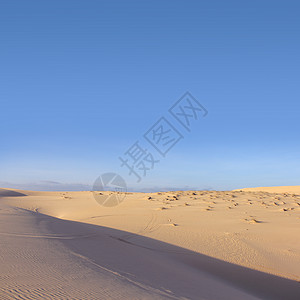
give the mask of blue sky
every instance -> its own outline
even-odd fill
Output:
[[[300,74],[299,1],[83,1],[71,0],[33,1],[9,0],[0,3],[1,74],[0,96],[1,102],[0,186],[45,189],[86,189],[104,172],[118,172],[133,190],[190,189],[231,189],[245,187],[285,185],[299,185],[300,171],[299,133],[300,95],[299,84]],[[138,184],[126,167],[121,167],[119,157],[137,140],[154,153],[153,149],[143,141],[143,135],[161,116],[168,116],[168,110],[188,90],[208,111],[208,115],[194,123],[190,133],[177,126],[184,137]]]

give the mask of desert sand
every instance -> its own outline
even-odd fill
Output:
[[[0,189],[0,299],[198,299],[300,299],[300,186],[292,187],[255,188],[230,191],[184,191],[153,193],[127,193],[124,201],[119,206],[107,207],[99,205],[91,192],[43,192]],[[101,192],[105,196],[112,192]]]

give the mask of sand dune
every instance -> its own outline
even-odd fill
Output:
[[[219,192],[215,191],[182,191],[146,194],[142,193],[128,193],[124,201],[116,207],[103,207],[96,202],[92,192],[41,192],[0,189],[0,259],[1,263],[0,290],[0,299],[188,299],[300,299],[300,216],[300,193],[282,188],[275,190],[244,190]]]
[[[300,186],[277,186],[275,187],[263,187],[251,188],[247,188],[241,189],[244,191],[260,191],[274,193],[291,193],[300,194]]]

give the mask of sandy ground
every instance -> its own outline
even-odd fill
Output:
[[[300,299],[300,186],[246,189],[233,191],[183,191],[156,193],[127,193],[124,201],[116,207],[105,207],[98,204],[91,192],[41,192],[0,189],[0,299]],[[103,192],[96,197],[106,197],[111,192]]]

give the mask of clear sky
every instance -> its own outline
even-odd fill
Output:
[[[45,189],[87,189],[100,174],[107,172],[118,172],[133,190],[188,189],[229,189],[246,187],[300,184],[300,143],[299,138],[300,84],[300,2],[287,0],[221,1],[156,1],[36,0],[0,1],[0,73],[1,133],[0,156],[0,186]],[[207,116],[195,121],[190,133],[178,124],[172,123],[184,137],[163,157],[154,151],[143,136],[160,117],[171,118],[168,110],[188,90],[208,111]],[[119,159],[137,140],[161,161],[138,183]]]

